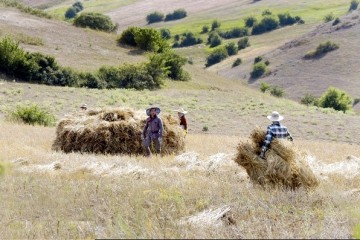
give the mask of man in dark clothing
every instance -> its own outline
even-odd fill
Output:
[[[175,110],[178,114],[178,115],[180,122],[180,126],[183,130],[184,136],[186,136],[187,132],[187,121],[185,115],[188,112],[181,108],[177,110]]]
[[[144,139],[144,145],[146,153],[146,157],[150,157],[151,154],[150,147],[152,141],[155,142],[155,146],[157,153],[161,152],[162,137],[163,131],[163,125],[162,121],[158,116],[161,110],[157,107],[151,107],[146,110],[146,114],[149,116],[146,120],[146,123],[143,130],[142,134]]]
[[[268,119],[273,122],[272,124],[267,127],[267,131],[264,142],[261,151],[259,158],[265,159],[265,154],[273,138],[278,138],[283,139],[287,138],[291,141],[293,141],[293,139],[286,126],[280,124],[280,121],[284,119],[284,117],[280,115],[277,111],[274,111],[271,115],[267,116]]]

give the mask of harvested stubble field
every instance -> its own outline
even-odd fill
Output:
[[[34,127],[1,122],[0,149],[0,161],[5,167],[5,173],[0,176],[0,208],[0,235],[4,238],[258,238],[344,238],[359,237],[360,167],[360,150],[358,146],[341,143],[302,141],[295,141],[298,147],[307,151],[310,166],[320,180],[320,185],[311,191],[301,188],[296,191],[257,187],[250,182],[244,169],[237,165],[234,160],[237,144],[247,137],[192,134],[187,137],[185,151],[181,155],[158,158],[129,157],[118,155],[101,155],[53,152],[50,147],[55,137],[55,128]]]

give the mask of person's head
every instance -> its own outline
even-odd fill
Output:
[[[155,107],[151,107],[147,109],[146,110],[146,114],[149,116],[153,117],[159,114],[161,110],[159,109],[161,108]]]
[[[87,110],[87,104],[82,104],[80,108],[82,110]]]
[[[179,118],[183,116],[188,112],[186,111],[182,108],[178,109],[173,111],[177,112]]]
[[[280,115],[277,111],[273,111],[271,115],[267,116],[268,119],[273,122],[279,122],[284,119],[284,117]]]

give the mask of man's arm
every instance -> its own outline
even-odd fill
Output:
[[[146,132],[148,128],[149,124],[149,122],[147,119],[142,133],[142,134],[145,139],[146,136]]]
[[[271,142],[273,137],[272,134],[270,127],[269,128],[268,126],[267,131],[264,142],[262,147],[260,156],[261,158],[265,158],[265,153],[267,150]]]
[[[293,138],[289,131],[288,130],[287,135],[288,139],[291,141],[293,141]]]
[[[158,133],[160,138],[162,138],[163,134],[163,124],[161,118],[159,118],[159,132]]]

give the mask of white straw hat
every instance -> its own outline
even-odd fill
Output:
[[[280,115],[277,111],[273,111],[271,115],[267,116],[267,118],[271,121],[280,121],[284,119],[284,117]]]
[[[179,108],[179,109],[173,111],[178,112],[183,114],[187,114],[187,110],[186,112],[183,108]]]

